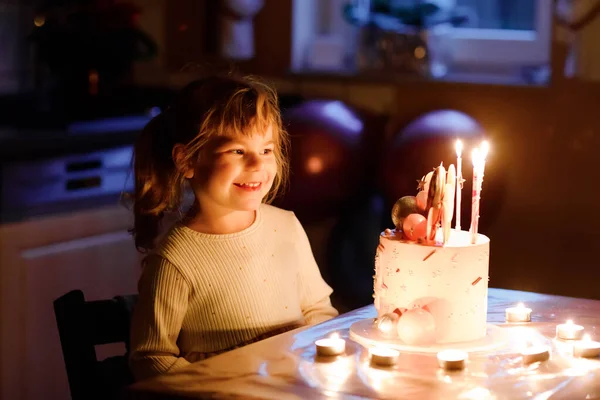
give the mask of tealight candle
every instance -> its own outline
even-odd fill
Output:
[[[522,351],[521,355],[522,355],[524,364],[531,364],[531,363],[547,361],[550,357],[550,349],[546,346],[537,345],[539,346],[533,346],[529,347]]]
[[[440,367],[446,370],[460,370],[465,368],[468,357],[468,355],[466,352],[458,350],[444,350],[437,353],[438,363]]]
[[[582,338],[584,330],[583,326],[579,325],[573,323],[572,320],[568,320],[565,324],[561,324],[557,325],[556,330],[556,335],[559,339],[570,340],[578,340]]]
[[[523,303],[519,303],[516,307],[510,307],[505,310],[505,317],[507,322],[531,322],[531,315],[532,309],[524,306]]]
[[[389,348],[380,346],[380,347],[371,348],[369,351],[370,355],[371,363],[376,365],[383,366],[391,366],[395,365],[398,361],[399,355],[399,351]]]
[[[339,355],[345,352],[345,348],[346,344],[345,340],[341,338],[337,334],[333,334],[331,337],[318,340],[315,342],[317,354],[321,356],[326,356],[326,357]]]
[[[573,349],[573,355],[577,357],[584,357],[589,358],[598,357],[600,354],[600,342],[592,341],[589,335],[584,335],[582,340],[574,344]]]

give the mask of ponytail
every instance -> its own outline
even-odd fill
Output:
[[[170,110],[166,111],[153,118],[145,127],[135,143],[134,154],[135,191],[134,196],[134,226],[131,232],[134,237],[136,248],[141,252],[147,252],[154,249],[156,239],[160,233],[161,223],[165,212],[178,207],[180,202],[183,182],[183,177],[177,170],[172,159],[171,152],[174,144],[171,133]]]

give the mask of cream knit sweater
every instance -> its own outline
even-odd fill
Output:
[[[206,354],[232,348],[283,327],[298,324],[315,324],[336,316],[337,312],[330,304],[331,288],[324,282],[314,259],[308,239],[300,223],[293,213],[263,204],[257,212],[255,222],[243,231],[231,234],[216,235],[199,233],[177,223],[165,237],[155,252],[148,256],[139,281],[139,299],[134,311],[132,325],[130,363],[136,379],[144,379],[175,369],[204,358]]]

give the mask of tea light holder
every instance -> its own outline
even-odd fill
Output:
[[[584,330],[583,326],[574,324],[572,320],[568,320],[565,324],[561,324],[557,325],[556,330],[556,334],[557,338],[565,340],[578,340],[582,338]]]
[[[400,353],[398,350],[380,346],[369,349],[371,364],[381,366],[392,366],[397,364]]]
[[[438,365],[442,368],[446,370],[460,370],[465,369],[468,358],[468,354],[466,352],[459,350],[444,350],[437,353]]]
[[[592,358],[598,357],[600,354],[600,343],[596,341],[591,340],[590,335],[584,335],[583,339],[573,345],[573,356],[577,357]]]
[[[340,338],[338,334],[334,334],[328,338],[320,339],[315,342],[316,349],[317,355],[322,356],[328,357],[342,355],[345,351],[346,343],[344,339]]]
[[[515,307],[506,308],[505,312],[505,316],[506,322],[520,323],[525,322],[531,322],[531,317],[532,309],[524,306],[523,303],[520,303]]]
[[[522,351],[521,355],[522,355],[524,364],[529,364],[537,362],[542,362],[547,361],[550,357],[550,349],[546,346],[537,345],[539,346],[531,346]]]

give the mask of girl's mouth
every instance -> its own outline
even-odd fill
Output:
[[[234,183],[235,186],[243,190],[252,192],[260,190],[262,186],[262,182],[248,182],[244,183]]]

